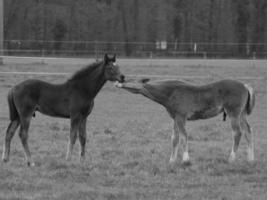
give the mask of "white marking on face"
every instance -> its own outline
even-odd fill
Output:
[[[117,65],[114,61],[113,66],[117,66]]]
[[[114,84],[115,86],[121,88],[123,86],[121,82],[120,84],[117,80]]]

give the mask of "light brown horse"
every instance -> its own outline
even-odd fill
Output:
[[[252,88],[250,86],[234,80],[223,80],[209,84],[200,86],[192,85],[185,82],[175,80],[155,81],[149,81],[149,79],[144,79],[136,83],[132,82],[117,83],[116,86],[137,94],[141,94],[150,99],[164,106],[174,121],[174,131],[172,137],[172,151],[170,159],[170,163],[177,161],[177,154],[180,142],[179,137],[180,132],[185,138],[185,142],[183,146],[183,163],[189,163],[188,144],[188,135],[185,126],[186,120],[192,120],[207,119],[223,113],[225,119],[226,115],[230,118],[233,132],[233,144],[229,160],[231,162],[235,160],[237,151],[242,133],[245,132],[245,137],[248,143],[248,161],[254,161],[254,143],[253,134],[246,118],[251,113],[255,103],[255,95]]]
[[[122,82],[124,81],[124,77],[116,63],[116,56],[110,57],[105,54],[103,61],[97,62],[89,65],[78,71],[67,81],[61,84],[53,84],[39,80],[33,79],[26,80],[18,84],[11,88],[8,94],[8,101],[10,117],[10,123],[6,132],[6,135],[3,150],[2,160],[6,163],[9,159],[10,149],[10,144],[16,130],[20,126],[19,134],[24,150],[27,164],[30,166],[34,166],[28,144],[28,132],[32,116],[34,116],[36,111],[53,117],[70,118],[70,132],[69,143],[66,158],[67,160],[71,159],[74,144],[78,135],[81,147],[80,157],[82,161],[85,159],[86,129],[86,121],[94,106],[94,99],[103,86],[108,81],[117,81]]]

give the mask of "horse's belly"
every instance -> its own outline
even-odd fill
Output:
[[[68,118],[70,118],[70,114],[69,113],[57,112],[49,112],[42,110],[38,110],[40,113],[53,117]]]
[[[223,111],[222,108],[218,107],[216,108],[204,109],[196,110],[189,114],[187,118],[189,120],[193,120],[206,119],[214,117],[221,113]]]
[[[36,110],[43,114],[48,115],[53,117],[57,117],[68,118],[70,117],[70,114],[69,109],[65,109],[69,107],[62,107],[62,105],[57,106],[55,105],[45,105],[39,106],[39,104],[36,108]]]

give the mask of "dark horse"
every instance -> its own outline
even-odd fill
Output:
[[[6,136],[3,151],[2,159],[6,162],[9,160],[10,148],[11,140],[17,128],[20,126],[19,134],[25,153],[26,160],[28,165],[34,165],[28,145],[28,131],[31,119],[35,114],[36,111],[55,117],[70,118],[70,135],[68,149],[66,157],[68,161],[71,157],[72,151],[78,134],[81,147],[80,157],[82,161],[85,156],[86,132],[86,119],[93,109],[94,99],[100,90],[107,81],[113,81],[124,82],[124,77],[116,64],[116,56],[110,57],[106,54],[103,61],[94,63],[84,68],[77,72],[68,80],[64,83],[60,84],[52,84],[40,80],[30,79],[23,82],[11,88],[8,94],[8,101],[10,116],[10,123],[6,132]]]
[[[207,119],[216,116],[221,113],[224,113],[224,118],[229,115],[233,132],[233,144],[230,156],[229,161],[234,161],[236,156],[235,155],[238,148],[242,133],[245,132],[245,136],[248,143],[248,161],[254,161],[254,152],[253,135],[250,127],[247,121],[246,116],[250,114],[255,104],[255,96],[252,87],[237,81],[231,80],[223,80],[206,85],[198,86],[175,80],[157,81],[149,81],[149,79],[144,79],[137,83],[126,82],[122,83],[117,83],[116,86],[137,94],[141,94],[150,99],[164,106],[174,121],[174,131],[172,137],[172,153],[170,159],[170,163],[176,162],[177,154],[180,141],[179,138],[179,131],[185,138],[185,143],[183,147],[183,162],[189,163],[188,144],[188,135],[185,128],[185,124],[187,120]]]

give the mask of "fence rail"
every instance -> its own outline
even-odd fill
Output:
[[[262,58],[267,58],[267,43],[206,43],[200,42],[190,43],[168,42],[164,41],[150,42],[114,42],[92,41],[52,41],[30,40],[5,40],[4,45],[3,54],[8,56],[12,55],[21,56],[52,56],[93,57],[97,58],[104,53],[115,53],[123,57],[142,57],[146,58],[151,57],[182,58],[247,58],[251,59]]]

